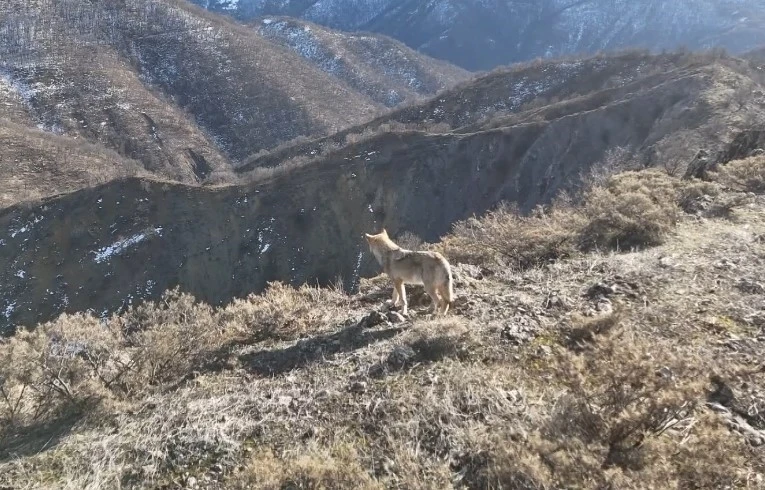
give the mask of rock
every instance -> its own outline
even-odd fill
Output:
[[[221,464],[216,463],[211,467],[211,471],[215,473],[223,473],[223,468]]]
[[[611,286],[603,282],[598,282],[590,287],[587,292],[587,295],[592,298],[595,298],[601,296],[610,296],[616,293],[617,291],[616,285]]]
[[[749,157],[752,157],[765,155],[765,149],[761,148],[755,148],[757,149],[753,149],[749,154]]]
[[[710,158],[710,155],[708,151],[704,149],[700,149],[692,161],[688,164],[685,176],[687,178],[695,177],[696,178],[704,178],[710,171],[714,171],[716,168],[716,161]]]
[[[565,296],[561,296],[556,294],[551,294],[553,295],[548,296],[544,302],[544,307],[548,309],[555,308],[564,309],[568,308],[569,304],[568,300]]]
[[[373,311],[362,319],[359,323],[361,328],[371,328],[388,322],[386,315],[379,311]]]
[[[611,301],[606,298],[601,298],[596,305],[596,310],[599,314],[603,315],[607,315],[613,313],[613,307]]]
[[[355,381],[350,385],[349,390],[353,393],[359,393],[357,394],[365,393],[367,390],[367,383],[362,381]]]
[[[391,323],[396,324],[404,323],[406,320],[403,315],[399,313],[394,311],[391,311],[387,313],[387,318]]]
[[[753,280],[745,278],[741,278],[736,284],[736,288],[745,293],[752,294],[765,294],[765,287],[761,282],[757,282]]]
[[[664,366],[657,371],[657,375],[663,378],[668,379],[673,379],[673,374],[670,368]]]
[[[405,344],[403,345],[398,345],[393,348],[389,354],[386,361],[389,366],[394,369],[400,369],[407,365],[416,357],[416,353],[411,346]]]
[[[671,257],[664,256],[659,259],[659,263],[660,267],[665,268],[674,268],[675,264],[673,258]]]
[[[187,488],[194,489],[198,487],[197,480],[194,476],[189,476],[186,480],[186,484]]]

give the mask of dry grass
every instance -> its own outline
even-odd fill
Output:
[[[497,211],[473,224],[484,236],[470,238],[499,248],[504,240],[489,237],[519,228],[527,240],[542,240],[539,250],[550,250],[545,226],[559,234],[570,216],[579,216],[578,233],[602,214],[603,244],[632,227],[613,225],[636,220],[625,208],[607,209],[612,195],[635,194],[645,203],[669,198],[673,215],[658,245],[625,251],[585,246],[573,232],[568,259],[557,255],[537,267],[511,268],[496,260],[507,248],[455,258],[457,300],[449,318],[429,318],[415,300],[421,291],[412,287],[413,318],[394,324],[382,302],[390,293],[387,279],[365,281],[361,294],[349,297],[337,291],[272,284],[266,292],[215,310],[174,291],[157,304],[145,305],[104,321],[84,315],[66,316],[0,344],[0,386],[8,396],[0,411],[5,428],[0,437],[0,484],[14,487],[113,488],[198,487],[205,488],[486,488],[492,489],[615,488],[762,488],[764,481],[765,386],[759,278],[764,275],[765,202],[759,197],[732,209],[731,220],[683,212],[680,201],[710,198],[701,184],[658,175],[630,173],[610,178],[600,191],[584,194],[579,205],[525,218]],[[715,187],[724,200],[736,194]],[[482,265],[457,264],[464,259]]]

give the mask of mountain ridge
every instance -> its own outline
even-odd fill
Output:
[[[287,15],[350,31],[371,31],[389,35],[416,49],[472,70],[482,70],[539,57],[579,54],[641,46],[656,50],[677,48],[684,45],[692,49],[727,48],[734,52],[742,52],[765,44],[765,15],[758,1],[722,2],[710,0],[683,0],[676,2],[657,0],[636,3],[623,0],[545,0],[538,2],[514,0],[508,2],[477,0],[462,2],[443,0],[416,2],[408,0],[383,0],[361,3],[352,0],[308,1],[241,0],[235,4],[225,1],[193,0],[209,9],[246,19],[275,15]]]

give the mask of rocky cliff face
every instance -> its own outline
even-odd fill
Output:
[[[193,0],[207,8],[245,18],[278,14],[295,16],[340,29],[374,31],[392,36],[419,50],[470,69],[486,69],[502,64],[544,56],[554,56],[637,46],[656,49],[673,48],[683,45],[693,48],[725,47],[734,51],[742,51],[765,43],[765,11],[761,2],[754,0],[731,1],[715,0],[647,0],[636,2],[625,0],[554,0],[528,1],[470,0],[466,1],[440,0],[419,1],[403,0],[380,0],[365,2],[350,0],[237,0]]]
[[[271,280],[327,284],[339,278],[352,290],[360,277],[378,271],[362,240],[362,233],[385,227],[394,234],[409,230],[430,241],[448,232],[453,222],[490,209],[502,200],[519,203],[524,210],[549,201],[559,190],[575,187],[581,175],[619,149],[646,165],[663,163],[670,154],[691,160],[701,145],[713,156],[725,149],[737,131],[763,121],[764,101],[752,97],[757,85],[744,64],[730,59],[680,66],[676,71],[621,85],[617,82],[593,93],[510,113],[466,129],[437,134],[415,131],[378,133],[301,167],[284,170],[265,180],[235,186],[202,188],[137,179],[123,180],[37,203],[10,208],[0,213],[0,329],[44,321],[63,311],[92,309],[105,314],[142,299],[158,297],[166,288],[177,286],[215,304],[261,289]]]

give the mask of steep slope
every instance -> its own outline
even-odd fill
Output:
[[[703,148],[713,157],[724,153],[736,133],[764,123],[765,105],[748,64],[732,59],[712,59],[656,74],[648,68],[646,76],[622,85],[618,76],[602,90],[499,117],[469,131],[438,134],[415,131],[376,134],[330,153],[317,161],[274,169],[268,178],[244,185],[205,189],[133,179],[108,184],[30,206],[11,208],[0,214],[0,308],[4,324],[30,324],[53,317],[60,312],[87,309],[109,312],[139,298],[156,298],[159,292],[176,285],[216,304],[263,288],[269,280],[326,284],[340,277],[349,290],[375,268],[361,241],[362,233],[385,225],[392,233],[411,231],[430,241],[448,232],[453,222],[490,209],[502,201],[516,202],[524,211],[551,200],[560,190],[576,189],[583,175],[600,166],[663,165],[677,174]]]
[[[254,24],[259,33],[271,40],[291,49],[326,72],[342,80],[350,86],[381,104],[390,107],[412,102],[450,87],[468,78],[469,72],[419,53],[392,39],[381,35],[345,33],[328,29],[315,24],[290,18],[268,18]]]
[[[141,151],[158,152],[156,138],[166,129],[142,118],[141,112],[146,112],[150,119],[161,125],[161,117],[140,106],[152,103],[169,114],[165,118],[185,119],[199,135],[203,129],[215,142],[217,148],[232,159],[301,135],[335,130],[345,125],[362,121],[380,106],[249,29],[176,0],[130,0],[126,2],[90,2],[84,9],[79,1],[26,2],[4,7],[6,25],[19,24],[21,28],[4,30],[4,44],[12,62],[8,68],[9,76],[17,87],[34,87],[32,101],[36,115],[46,128],[78,136],[99,130],[101,121],[81,118],[79,112],[91,111],[107,121],[107,126],[123,127],[139,126],[144,139],[133,144]],[[121,121],[121,111],[138,121]],[[112,116],[118,120],[110,125],[106,116]],[[182,137],[167,137],[168,143]],[[119,141],[112,144],[119,152]]]
[[[119,154],[121,159],[102,158],[116,164],[137,161],[148,173],[186,183],[228,180],[231,162],[299,136],[328,134],[349,125],[362,123],[389,105],[424,97],[466,78],[466,71],[427,58],[391,40],[342,36],[321,28],[318,36],[343,69],[340,73],[323,69],[320,63],[283,46],[285,40],[274,34],[240,25],[180,0],[93,1],[86,4],[73,0],[46,0],[35,2],[15,0],[0,5],[0,102],[0,116],[11,123],[94,144]],[[84,172],[93,174],[78,181],[134,173],[132,169],[79,166],[63,170],[69,174]],[[45,195],[51,191],[43,186],[34,192]],[[14,199],[4,185],[5,201]],[[70,184],[54,190],[65,191],[74,187]]]
[[[765,44],[765,12],[760,1],[685,0],[669,2],[662,0],[634,2],[626,0],[547,0],[532,2],[519,0],[503,1],[470,0],[458,2],[450,0],[413,1],[409,0],[377,0],[373,2],[360,2],[353,0],[240,0],[236,3],[225,0],[193,0],[207,8],[244,18],[277,14],[297,16],[328,26],[348,30],[364,30],[386,34],[432,56],[450,61],[469,69],[484,69],[543,56],[554,56],[640,46],[653,49],[674,48],[684,45],[694,48],[724,47],[737,52]]]

